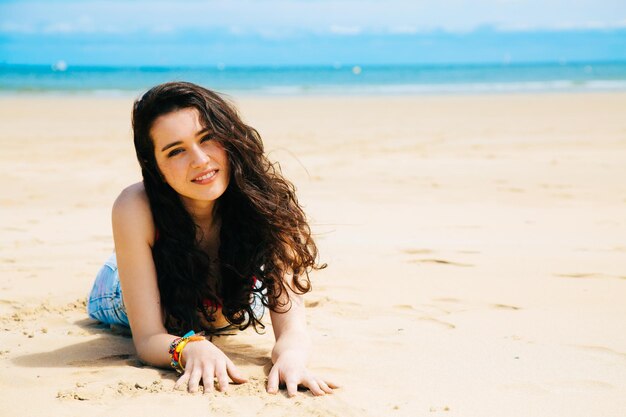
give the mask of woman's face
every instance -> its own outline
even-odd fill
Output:
[[[187,206],[208,207],[224,193],[229,183],[230,174],[228,158],[225,150],[213,137],[213,133],[202,126],[198,111],[194,108],[184,108],[158,117],[154,122],[150,131],[154,145],[157,164],[165,180],[175,191],[179,193]]]

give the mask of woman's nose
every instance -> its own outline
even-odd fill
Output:
[[[192,163],[194,168],[199,168],[203,167],[209,162],[210,158],[200,146],[196,145],[194,145],[192,149]]]

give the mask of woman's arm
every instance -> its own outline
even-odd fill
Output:
[[[308,362],[311,346],[310,338],[306,328],[306,320],[304,300],[302,295],[296,294],[287,288],[287,292],[291,302],[291,308],[285,312],[279,312],[271,311],[270,314],[276,342],[272,352],[272,360],[274,364],[268,377],[267,392],[274,394],[278,392],[279,383],[283,382],[287,388],[288,396],[296,395],[298,385],[306,386],[315,395],[322,395],[333,392],[333,388],[338,388],[335,384],[327,380],[319,378],[311,374],[306,367]],[[287,275],[285,279],[291,279],[291,275]]]
[[[112,215],[113,231],[123,298],[132,331],[133,339],[139,358],[149,364],[161,367],[169,367],[170,359],[168,351],[169,345],[177,337],[168,333],[164,326],[164,321],[151,247],[154,243],[155,230],[149,203],[142,184],[138,183],[125,189],[115,202]],[[235,366],[220,349],[208,341],[187,343],[183,354],[185,372],[177,382],[177,386],[187,383],[189,391],[197,391],[200,380],[211,381],[205,385],[205,390],[212,389],[214,378],[218,380],[220,390],[225,391],[228,387],[228,376],[236,383],[246,382]]]
[[[163,367],[169,364],[169,356],[167,346],[175,337],[168,334],[164,326],[154,263],[152,256],[151,247],[154,243],[155,231],[149,204],[141,183],[126,188],[115,201],[112,213],[113,234],[124,303],[132,331],[133,339],[139,358],[152,365]]]

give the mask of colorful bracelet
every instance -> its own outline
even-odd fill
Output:
[[[184,370],[184,369],[183,365],[182,367],[183,349],[187,343],[198,341],[202,341],[206,340],[204,336],[200,335],[194,335],[189,338],[186,342],[185,344],[181,343],[177,349],[178,351],[179,349],[179,356],[178,361],[182,369]]]
[[[196,335],[194,331],[190,331],[183,336],[175,339],[171,343],[168,350],[171,359],[170,364],[178,373],[184,372],[184,367],[182,364],[182,354],[184,347],[190,342],[206,340],[203,336],[203,332],[197,333]]]

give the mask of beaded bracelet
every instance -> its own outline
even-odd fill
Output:
[[[190,331],[183,336],[179,338],[174,339],[171,343],[168,350],[171,359],[170,364],[178,373],[184,372],[184,367],[182,364],[182,354],[183,350],[187,343],[197,341],[201,341],[206,339],[203,336],[203,332],[197,333],[196,335],[194,331]]]

